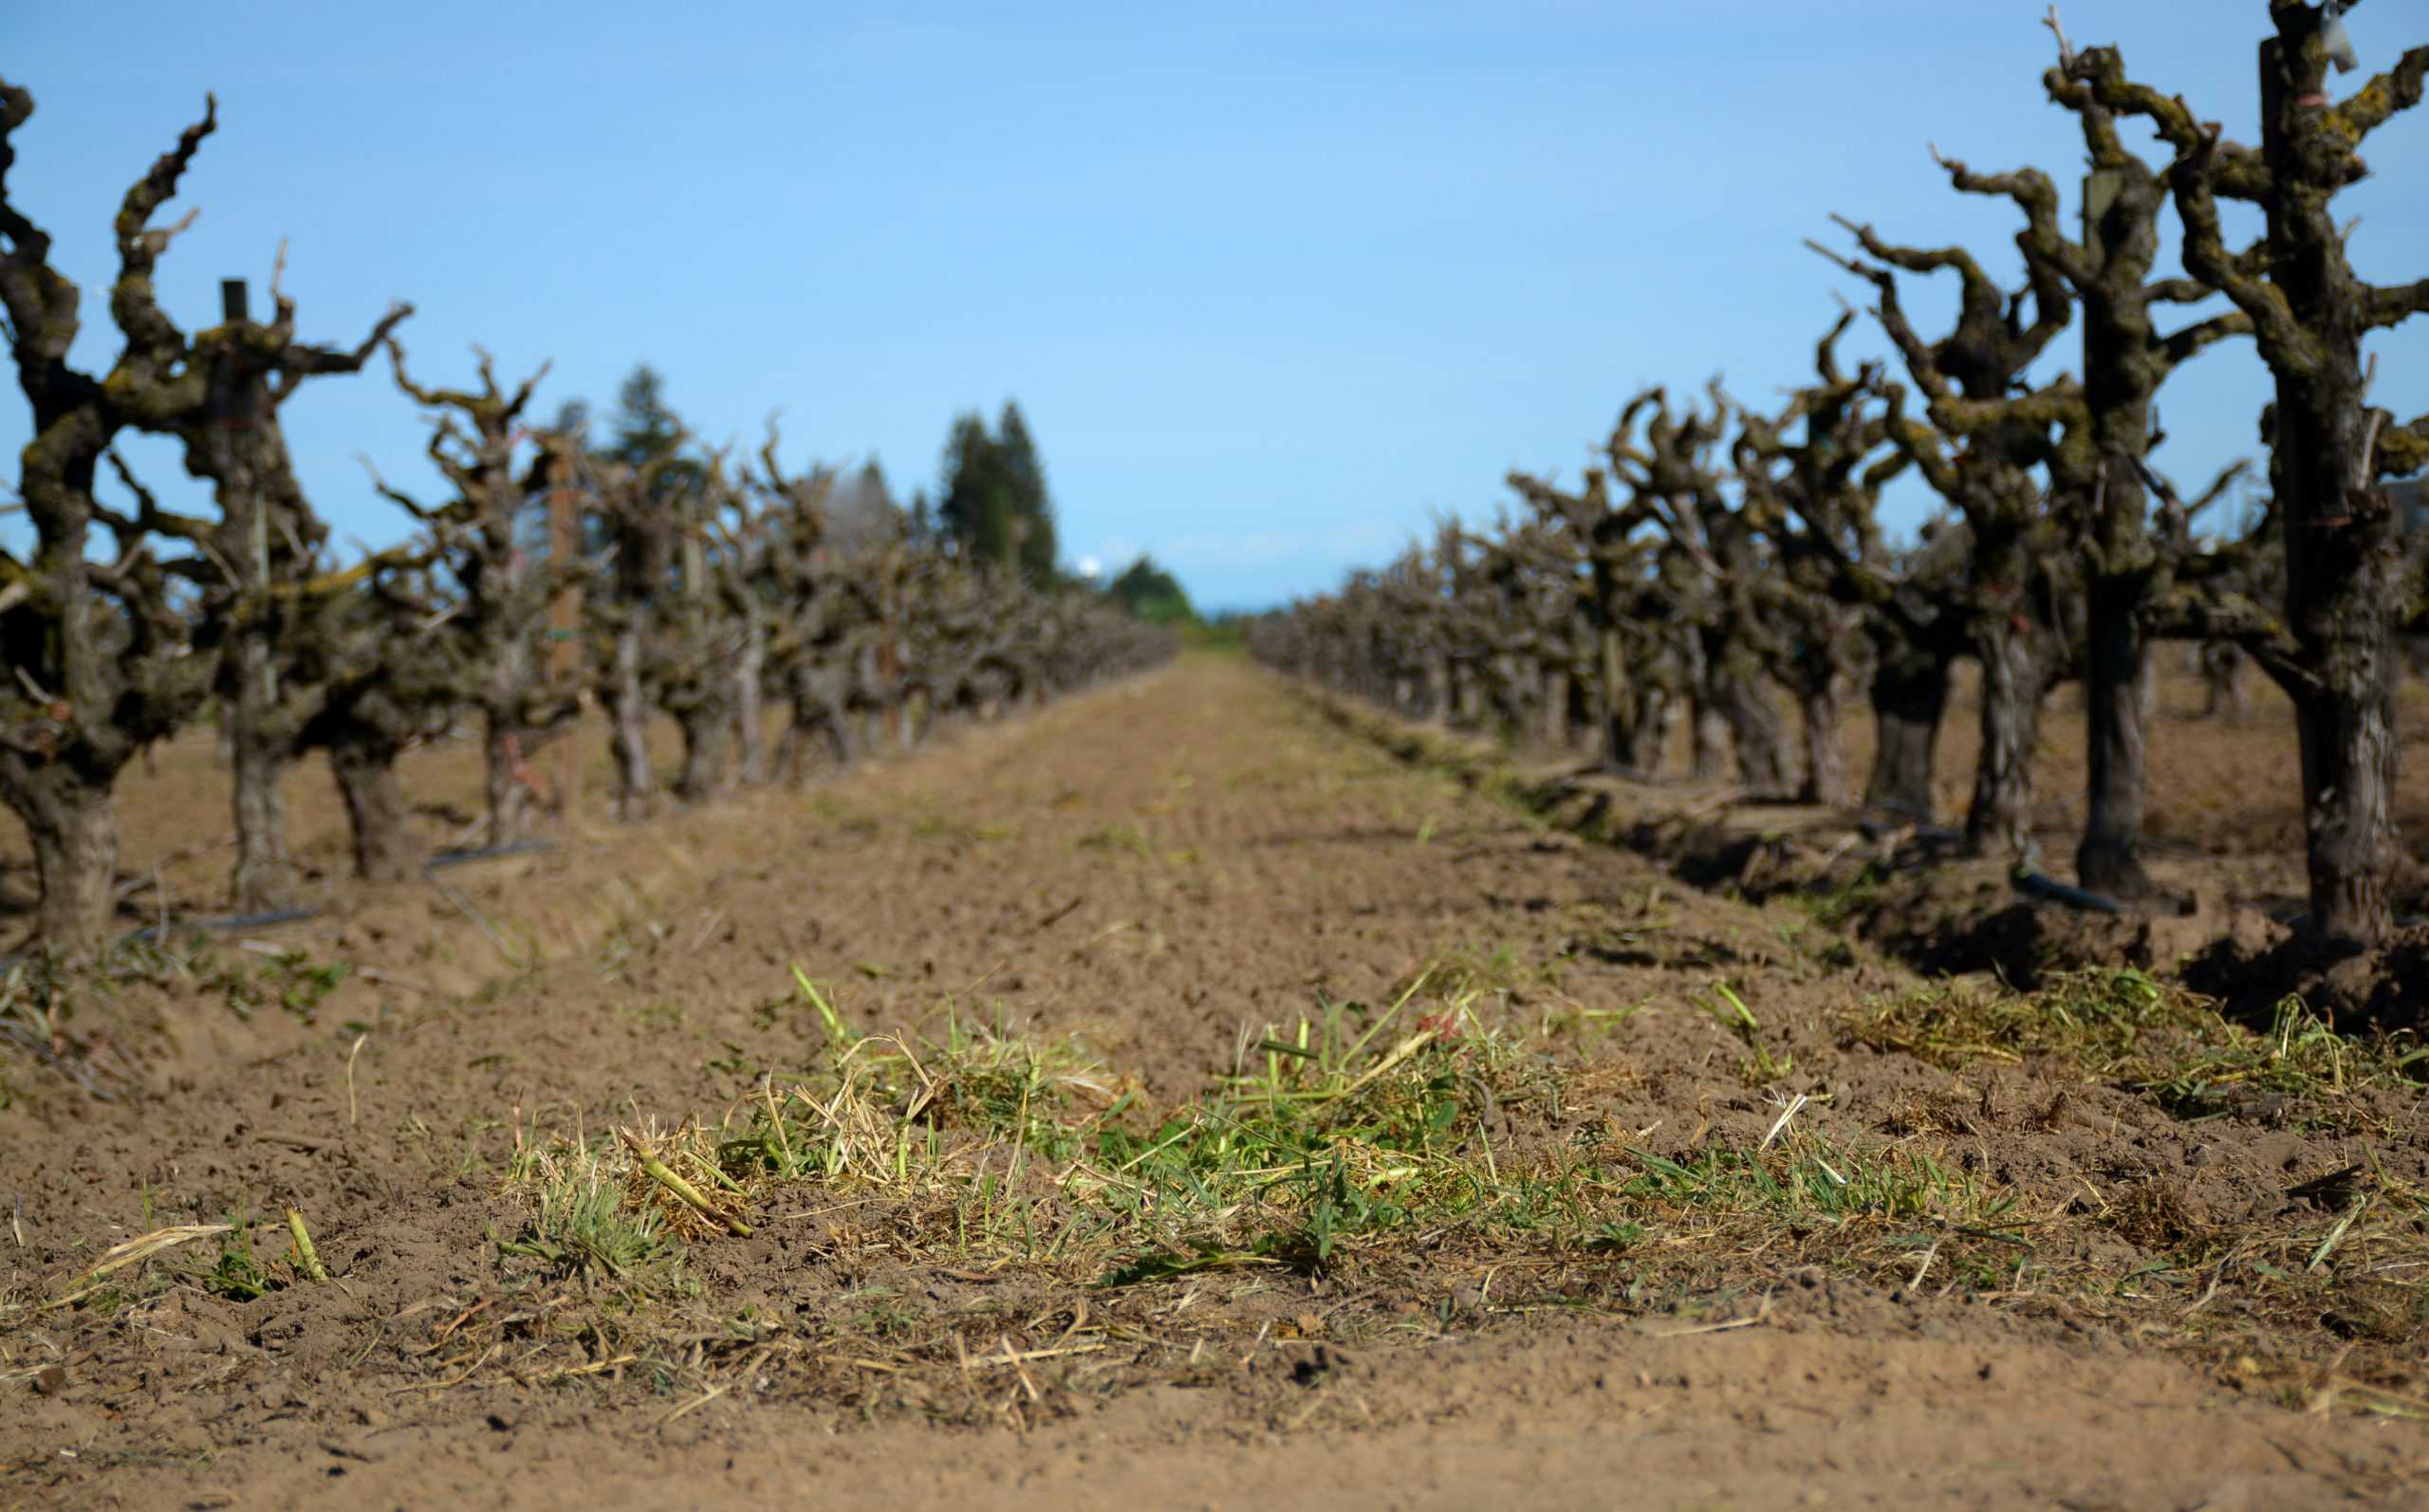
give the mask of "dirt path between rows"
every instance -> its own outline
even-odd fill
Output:
[[[449,874],[450,885],[350,894],[332,916],[222,954],[279,973],[163,972],[79,1004],[80,1024],[107,1026],[136,1085],[108,1104],[19,1068],[0,1137],[15,1227],[0,1256],[0,1502],[45,1506],[1010,1506],[2274,1507],[2423,1504],[2429,1428],[2419,1420],[2425,1150],[2419,1098],[2374,1093],[2326,1116],[2176,1116],[2146,1095],[2037,1056],[1953,1068],[1872,1045],[1846,1027],[1916,981],[1790,913],[1721,902],[1360,742],[1279,683],[1232,659],[1202,657],[801,794],[757,793],[658,825]],[[605,1200],[649,1207],[678,1256],[575,1254],[541,1195],[620,1152],[612,1129],[729,1162],[706,1222],[622,1166]],[[1183,1223],[1183,1188],[1139,1185],[1214,1097],[1241,1130],[1257,1105],[1303,1110],[1330,1188],[1273,1164]],[[1300,1023],[1389,1024],[1326,1091],[1272,1091],[1330,1054]],[[1420,1128],[1322,1121],[1409,1074]],[[240,1224],[88,1280],[110,1246],[177,1224]],[[777,1180],[773,1170],[815,1126],[833,1169]],[[282,1217],[304,1214],[331,1281],[304,1277]]]

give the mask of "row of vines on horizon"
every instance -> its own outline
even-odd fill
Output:
[[[2373,405],[2364,339],[2429,308],[2429,281],[2374,286],[2354,273],[2333,200],[2366,172],[2358,150],[2374,130],[2421,100],[2429,46],[2416,47],[2337,101],[2329,69],[2352,65],[2339,8],[2272,0],[2261,47],[2262,118],[2253,145],[2135,78],[2115,47],[2075,47],[2050,10],[2057,57],[2041,83],[2079,128],[2088,162],[2084,234],[2069,234],[2051,176],[2032,167],[1994,173],[1936,157],[1956,191],[2012,203],[2025,281],[2007,288],[1966,249],[1909,247],[1852,219],[1811,247],[1864,286],[1896,364],[1841,361],[1851,306],[1819,339],[1811,377],[1776,411],[1748,407],[1713,382],[1698,399],[1651,388],[1629,398],[1582,487],[1513,472],[1520,507],[1482,534],[1446,525],[1435,544],[1253,624],[1250,645],[1266,661],[1416,714],[1597,737],[1607,765],[1650,773],[1675,716],[1688,720],[1698,776],[1715,775],[1728,749],[1749,788],[1931,818],[1935,747],[1958,661],[1979,668],[1980,754],[1959,841],[1968,853],[2030,858],[2027,826],[2044,697],[2062,681],[2080,680],[2087,709],[2088,781],[2075,869],[2083,887],[2126,901],[2153,894],[2142,855],[2150,655],[2156,641],[2190,642],[2221,686],[2254,666],[2291,700],[2300,749],[2312,931],[2354,945],[2381,941],[2391,927],[2400,662],[2424,631],[2423,556],[2394,481],[2429,467],[2429,415],[2407,419]],[[2226,341],[2253,342],[2275,385],[2257,428],[2266,451],[2266,507],[2220,530],[2200,527],[2243,464],[2191,492],[2151,467],[2159,393],[2176,368]],[[1876,517],[1883,486],[1911,470],[1941,507],[1915,544],[1892,544]],[[1872,768],[1856,791],[1839,754],[1843,696],[1865,689],[1878,734]],[[1954,280],[1958,311],[1945,329],[1920,329],[1901,297],[1910,280]],[[2071,326],[2081,340],[2081,371],[2040,381],[2035,364]],[[2219,202],[2257,206],[2267,228],[2250,246],[2230,244]],[[2159,266],[2166,218],[2181,243],[2181,269]],[[1800,763],[1781,704],[1800,712]],[[2219,312],[2170,314],[2222,294]]]
[[[0,304],[32,432],[14,482],[30,545],[0,554],[0,796],[29,835],[42,888],[37,944],[63,957],[87,954],[110,939],[120,908],[115,786],[130,761],[155,743],[215,717],[231,767],[235,846],[231,902],[242,913],[287,907],[301,885],[287,839],[282,778],[314,752],[326,756],[351,823],[356,872],[374,881],[409,878],[424,864],[399,768],[405,752],[462,728],[484,750],[489,844],[523,839],[542,802],[563,805],[531,757],[574,729],[586,694],[607,712],[617,815],[640,820],[663,802],[647,735],[662,716],[682,733],[671,796],[681,802],[854,759],[875,741],[918,742],[944,721],[990,716],[1171,655],[1176,635],[1056,576],[1043,479],[1015,408],[993,437],[972,416],[953,433],[955,484],[932,520],[868,497],[868,475],[781,466],[774,422],[754,456],[700,447],[642,369],[627,386],[613,437],[596,444],[574,409],[545,425],[526,418],[543,372],[504,382],[482,353],[471,385],[451,389],[416,377],[397,334],[411,306],[396,304],[351,348],[300,340],[295,306],[273,275],[267,321],[232,286],[219,323],[189,331],[157,298],[153,273],[186,220],[156,223],[216,121],[216,101],[125,192],[115,224],[117,272],[105,306],[123,346],[105,372],[72,363],[82,291],[53,267],[49,235],[8,194],[15,132],[34,111],[28,90],[0,81]],[[290,464],[279,411],[306,380],[359,373],[383,353],[397,386],[430,420],[428,451],[447,491],[427,499],[377,483],[410,522],[405,543],[343,563]],[[171,437],[212,498],[207,515],[167,508],[113,448],[130,432]]]

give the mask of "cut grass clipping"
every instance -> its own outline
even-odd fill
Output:
[[[1831,1256],[1904,1282],[1921,1253],[1981,1245],[1988,1276],[2009,1285],[2025,1241],[2012,1194],[1986,1193],[1950,1163],[1910,1147],[1858,1150],[1789,1127],[1760,1149],[1662,1153],[1632,1147],[1597,1124],[1567,1138],[1515,1140],[1511,1128],[1552,1129],[1562,1123],[1562,1079],[1548,1058],[1520,1046],[1478,1019],[1472,984],[1440,995],[1427,971],[1383,1008],[1334,1003],[1289,1026],[1242,1038],[1232,1071],[1205,1097],[1161,1110],[1069,1042],[1031,1043],[954,1023],[937,1042],[854,1033],[825,990],[799,979],[826,1039],[812,1077],[787,1090],[768,1081],[717,1122],[561,1141],[523,1155],[508,1187],[529,1206],[501,1251],[552,1274],[642,1290],[681,1290],[684,1246],[750,1232],[788,1203],[852,1203],[861,1218],[887,1226],[895,1245],[965,1268],[1037,1267],[1071,1281],[1123,1286],[1209,1271],[1276,1269],[1307,1273],[1388,1268],[1469,1246],[1503,1255],[1627,1256],[1635,1269],[1693,1273],[1793,1230],[1800,1252]]]
[[[1901,1296],[1962,1294],[1988,1306],[2162,1333],[2223,1367],[2235,1382],[2390,1412],[2422,1411],[2419,1345],[2429,1324],[2429,1193],[2368,1158],[2271,1217],[2220,1226],[2162,1184],[2112,1184],[2090,1204],[2072,1183],[2012,1182],[1985,1169],[1959,1128],[1901,1118],[1886,1138],[1825,1133],[1828,1090],[1768,1092],[1779,1114],[1757,1142],[1660,1145],[1565,1104],[1606,1081],[1609,1066],[1553,1060],[1553,1033],[1513,1038],[1456,953],[1381,1006],[1324,1002],[1300,1021],[1240,1038],[1230,1073],[1198,1098],[1161,1104],[1068,1042],[1016,1039],[950,1018],[938,1041],[862,1033],[830,992],[796,971],[809,1026],[808,1071],[788,1088],[767,1077],[715,1119],[517,1142],[500,1196],[514,1208],[496,1235],[508,1290],[587,1354],[558,1379],[654,1359],[652,1379],[721,1391],[707,1366],[673,1368],[678,1342],[714,1337],[742,1355],[810,1347],[864,1374],[946,1360],[884,1284],[862,1281],[842,1300],[859,1311],[793,1323],[712,1314],[736,1268],[784,1263],[806,1236],[855,1274],[906,1263],[971,1282],[1015,1274],[1074,1289],[1072,1330],[1090,1289],[1217,1285],[1246,1297],[1289,1275],[1340,1278],[1372,1297],[1432,1298],[1438,1328],[1474,1309],[1575,1307],[1757,1318],[1734,1301],[1812,1266]],[[2400,1042],[2354,1042],[2291,1014],[2266,1036],[2240,1029],[2133,973],[2097,973],[2026,999],[1926,994],[1865,1010],[1849,1031],[1957,1069],[2042,1055],[2205,1117],[2222,1087],[2258,1087],[2359,1116],[2370,1087],[2417,1102],[2419,1056]],[[1765,1062],[1752,1008],[1718,991],[1702,1006],[1747,1044],[1747,1082],[1787,1078],[1786,1056]],[[2284,1346],[2308,1337],[2343,1362],[2327,1374]],[[738,1247],[695,1267],[709,1245]]]
[[[109,1311],[128,1295],[113,1278],[201,1239],[220,1240],[216,1261],[188,1276],[204,1290],[236,1301],[252,1301],[298,1282],[324,1282],[332,1280],[316,1248],[303,1214],[292,1206],[284,1209],[284,1229],[293,1248],[284,1267],[256,1256],[253,1241],[254,1221],[242,1212],[232,1212],[224,1222],[175,1225],[155,1228],[112,1246],[92,1265],[65,1282],[54,1296],[40,1304],[42,1310],[74,1307]]]
[[[2294,998],[2281,1002],[2266,1033],[2223,1019],[2211,1001],[2137,970],[2090,968],[2062,975],[2043,990],[2030,995],[1959,987],[1929,990],[1872,1005],[1845,1023],[1851,1038],[1873,1048],[1904,1052],[1952,1071],[1980,1062],[2019,1062],[2029,1056],[2047,1057],[2077,1068],[2086,1079],[2137,1091],[2179,1117],[2213,1116],[2266,1098],[2265,1111],[2282,1110],[2328,1127],[2357,1129],[2372,1121],[2353,1095],[2369,1089],[2416,1095],[2429,1079],[2429,1050],[2407,1033],[2360,1041],[2341,1034]]]

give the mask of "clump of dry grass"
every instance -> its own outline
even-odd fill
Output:
[[[1089,1301],[1213,1287],[1243,1299],[1287,1284],[1435,1298],[1458,1275],[1517,1276],[1495,1307],[1693,1308],[1809,1265],[1879,1288],[2154,1328],[2216,1358],[2278,1358],[2329,1317],[2377,1354],[2346,1362],[2342,1400],[2392,1411],[2419,1375],[2385,1363],[2429,1327],[2420,1277],[2423,1194],[2372,1167],[2323,1198],[2325,1213],[2226,1226],[2164,1184],[2110,1192],[2102,1206],[1995,1178],[1942,1142],[1977,1139],[1979,1100],[1957,1092],[1915,1101],[1891,1141],[1840,1140],[1785,1116],[1759,1145],[1652,1149],[1599,1123],[1553,1135],[1591,1067],[1567,1066],[1477,1011],[1480,982],[1450,969],[1451,992],[1421,971],[1384,1006],[1325,1003],[1305,1019],[1242,1037],[1232,1070],[1200,1097],[1164,1104],[1071,1042],[1032,1041],[952,1023],[937,1041],[858,1033],[816,984],[800,982],[826,1040],[811,1072],[788,1088],[766,1080],[717,1117],[550,1142],[518,1158],[500,1193],[521,1212],[500,1250],[533,1283],[639,1302],[609,1322],[594,1311],[526,1308],[588,1329],[582,1360],[639,1357],[683,1390],[722,1391],[732,1377],[654,1338],[714,1339],[736,1360],[812,1348],[803,1336],[757,1319],[710,1319],[698,1250],[741,1244],[711,1271],[755,1263],[762,1232],[819,1214],[824,1244],[863,1274],[903,1267],[992,1283],[1019,1276],[1071,1299],[1056,1330],[987,1345],[989,1367],[1026,1380],[1027,1362],[1101,1347],[1079,1337]],[[2154,1087],[2201,1078],[2348,1088],[2400,1071],[2363,1045],[2320,1043],[2299,1023],[2270,1042],[2219,1023],[2202,1006],[2107,978],[2028,999],[1950,1007],[1944,996],[1873,1008],[1867,1031],[1951,1064],[2067,1054],[2088,1074]],[[820,1317],[815,1354],[881,1382],[920,1369],[983,1374],[950,1306],[870,1282]],[[1018,1389],[983,1395],[998,1411],[1018,1408]]]
[[[1795,1132],[1757,1152],[1698,1151],[1674,1158],[1595,1139],[1528,1142],[1523,1153],[1507,1136],[1513,1116],[1556,1124],[1567,1082],[1549,1058],[1489,1025],[1474,1013],[1478,983],[1454,961],[1441,996],[1421,971],[1382,1009],[1326,1002],[1318,1014],[1242,1040],[1232,1071],[1204,1097],[1159,1108],[1072,1043],[1040,1044],[955,1026],[936,1043],[854,1034],[816,985],[801,982],[829,1036],[821,1070],[788,1090],[767,1083],[718,1121],[556,1146],[533,1155],[509,1184],[534,1206],[509,1253],[542,1261],[559,1274],[638,1275],[665,1248],[750,1231],[753,1211],[800,1191],[882,1208],[899,1238],[967,1264],[1042,1266],[1066,1277],[1123,1285],[1214,1270],[1343,1271],[1391,1265],[1405,1250],[1482,1244],[1558,1255],[1610,1254],[1660,1235],[1643,1263],[1677,1260],[1681,1231],[1723,1252],[1764,1248],[1783,1220],[1800,1227],[1806,1247],[1899,1270],[1945,1223],[1989,1230],[2013,1206],[1922,1150],[1863,1152]],[[642,1152],[654,1152],[697,1197],[646,1172]]]
[[[2134,1089],[2182,1116],[2228,1111],[2238,1098],[2265,1097],[2297,1105],[2306,1116],[2332,1125],[2369,1116],[2352,1100],[2364,1089],[2416,1091],[2429,1079],[2429,1051],[2408,1033],[2362,1040],[2343,1035],[2294,998],[2280,1004],[2265,1033],[2227,1020],[2212,1001],[2135,969],[2088,968],[2060,975],[2042,990],[2025,994],[1963,986],[1939,986],[1873,1003],[1843,1021],[1847,1039],[1874,1049],[1903,1052],[1946,1069],[2046,1057],[2088,1079]]]
[[[544,1274],[557,1278],[598,1279],[644,1291],[677,1291],[683,1286],[681,1244],[665,1204],[654,1198],[636,1163],[617,1155],[621,1143],[596,1148],[576,1140],[533,1152],[520,1164],[519,1180],[529,1191],[530,1208],[517,1234],[498,1242],[502,1255],[538,1263]]]

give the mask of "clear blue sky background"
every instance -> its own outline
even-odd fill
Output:
[[[266,278],[282,236],[306,337],[351,344],[396,297],[419,308],[401,331],[422,382],[469,380],[469,343],[487,344],[511,376],[554,360],[538,412],[574,396],[603,405],[636,361],[658,365],[677,406],[709,439],[755,441],[768,410],[782,408],[791,459],[880,457],[900,492],[933,481],[951,416],[1017,396],[1045,454],[1068,559],[1155,553],[1206,607],[1270,604],[1390,556],[1440,511],[1489,516],[1510,467],[1574,475],[1629,392],[1650,380],[1692,390],[1716,369],[1750,401],[1803,378],[1836,288],[1868,293],[1798,245],[1841,211],[1915,243],[1962,242],[2012,269],[2012,209],[1954,194],[1925,143],[1984,168],[2038,163],[2072,189],[2081,142],[2038,83],[2053,46],[2028,0],[1678,0],[1678,4],[862,5],[75,3],[20,0],[0,16],[0,65],[37,95],[9,187],[88,292],[82,359],[106,364],[110,217],[119,195],[216,90],[222,118],[170,212],[204,212],[164,265],[164,299],[190,326],[214,321],[220,277]],[[2075,0],[2064,19],[2077,44],[2119,43],[2135,71],[2252,138],[2263,0]],[[431,494],[421,421],[381,371],[313,383],[285,412],[300,474],[343,539],[396,540],[402,519],[371,493],[356,454]],[[2429,110],[2397,118],[2366,150],[2378,176],[2348,194],[2357,264],[2387,282],[2429,274]],[[2169,468],[2189,479],[2252,449],[2266,373],[2240,342],[2183,370],[2163,397]],[[2408,416],[2429,407],[2429,320],[2381,341],[2380,400]],[[2429,38],[2429,5],[2376,0],[2349,20],[2367,70]],[[125,449],[155,486],[197,503],[170,446],[147,439]],[[0,403],[0,440],[13,455],[28,423],[18,402]],[[1911,527],[1929,501],[1909,488],[1891,513]]]

